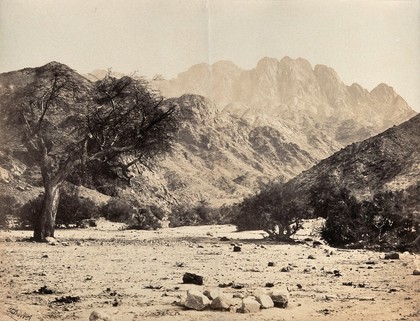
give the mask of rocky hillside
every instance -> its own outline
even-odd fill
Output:
[[[357,85],[345,86],[333,70],[324,66],[316,66],[313,70],[308,62],[302,59],[293,60],[289,58],[279,60],[264,58],[254,70],[244,71],[229,62],[216,63],[212,66],[202,65],[195,66],[172,81],[159,80],[158,84],[164,94],[168,95],[179,106],[181,123],[178,139],[171,152],[157,163],[154,169],[138,168],[132,187],[119,188],[119,193],[135,194],[142,202],[162,205],[168,208],[174,204],[204,200],[216,205],[235,201],[254,192],[263,184],[273,180],[285,181],[297,175],[351,142],[357,141],[392,125],[397,124],[415,114],[399,96],[388,86],[382,84],[370,93]],[[31,165],[21,146],[11,144],[4,141],[0,149],[0,188],[12,194],[17,190],[30,192],[34,187],[41,185],[38,170]],[[0,108],[15,108],[20,91],[28,90],[35,83],[42,83],[42,79],[56,63],[51,63],[42,67],[25,69],[0,75]],[[78,83],[82,92],[89,89],[92,84],[90,80],[72,71],[72,80]],[[100,77],[103,73],[96,71],[94,77]]]
[[[359,143],[353,143],[294,178],[286,183],[287,188],[300,198],[304,203],[308,203],[308,198],[312,191],[327,192],[326,188],[336,187],[349,189],[353,195],[360,200],[367,199],[379,191],[391,191],[410,190],[419,196],[420,168],[420,114],[416,116],[398,126],[393,127],[376,136]]]

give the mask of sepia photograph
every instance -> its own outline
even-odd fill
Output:
[[[0,0],[0,321],[404,321],[420,321],[420,0]]]

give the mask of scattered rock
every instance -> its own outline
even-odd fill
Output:
[[[46,254],[42,255],[42,258],[46,258],[50,257]]]
[[[342,285],[347,286],[353,286],[353,283],[351,282],[343,282]]]
[[[281,272],[290,272],[291,269],[290,266],[286,266],[288,267],[283,267],[281,270]]]
[[[241,252],[241,247],[239,246],[234,246],[233,248],[233,252]]]
[[[318,247],[323,244],[322,242],[318,241],[313,241],[313,247]]]
[[[338,277],[342,276],[342,275],[339,270],[334,270],[333,272],[334,276]]]
[[[288,293],[281,291],[273,291],[270,295],[275,307],[282,308],[286,308],[288,304]]]
[[[214,299],[211,303],[210,308],[216,310],[220,310],[224,311],[225,310],[229,310],[231,306],[235,305],[234,304],[233,300],[225,295],[222,294]]]
[[[230,283],[222,283],[218,285],[218,287],[223,288],[231,287],[233,286],[233,282],[228,282]]]
[[[231,287],[234,289],[241,289],[245,287],[245,285],[240,283],[234,283]]]
[[[207,297],[200,292],[196,290],[190,290],[187,292],[187,296],[183,305],[188,308],[191,309],[200,311],[203,310],[209,306],[211,302],[210,301]]]
[[[8,236],[5,240],[5,242],[15,242],[15,240],[13,238],[9,237]]]
[[[391,253],[386,253],[384,257],[385,260],[390,260],[399,259],[399,254],[395,252],[389,252]]]
[[[106,314],[101,312],[94,311],[90,314],[89,321],[113,321],[113,319]]]
[[[296,286],[299,288],[297,289],[302,289],[302,286],[299,282]]]
[[[311,271],[311,269],[307,268],[306,267],[303,271],[303,273],[310,273]]]
[[[58,244],[58,242],[55,238],[51,237],[46,237],[45,240],[45,242],[49,244],[49,245],[53,245],[54,246]]]
[[[268,262],[268,266],[270,267],[274,267],[275,266],[275,262],[270,262],[272,261]]]
[[[270,282],[267,282],[265,285],[265,287],[274,287],[274,283]]]
[[[309,254],[308,259],[315,259],[315,256],[314,255],[310,255]]]
[[[220,241],[230,241],[230,238],[223,236],[221,238],[220,236]]]
[[[261,308],[262,309],[267,309],[272,308],[274,307],[274,303],[270,296],[266,294],[258,294],[260,295],[256,295],[256,299],[259,304],[260,302]]]
[[[413,271],[413,275],[420,275],[420,270],[416,269]]]
[[[67,242],[62,242],[60,243],[64,246],[69,246],[69,243]]]
[[[39,290],[34,291],[34,293],[43,294],[53,294],[54,292],[54,291],[50,289],[45,285],[38,289]]]
[[[242,300],[241,311],[243,313],[255,313],[259,312],[260,308],[260,303],[250,297],[249,297]]]
[[[152,285],[148,285],[143,288],[145,289],[158,289],[156,290],[162,289],[163,286],[161,285],[155,285],[157,286]]]
[[[68,304],[78,302],[80,302],[80,297],[78,296],[62,296],[64,297],[57,298],[52,302],[59,303],[63,303]]]
[[[199,275],[187,272],[183,276],[183,283],[188,284],[204,285],[203,284],[203,277]]]

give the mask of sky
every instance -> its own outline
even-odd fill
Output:
[[[109,69],[119,72],[140,74],[149,77],[159,73],[169,80],[196,63],[212,63],[222,60],[230,60],[243,69],[253,69],[262,57],[281,58],[285,56],[305,58],[313,65],[324,64],[335,69],[344,83],[350,85],[355,81],[370,90],[380,83],[386,83],[394,88],[415,110],[420,111],[420,0],[78,0],[0,0],[0,72],[40,66],[54,60],[65,64],[81,73],[87,73],[95,69]]]

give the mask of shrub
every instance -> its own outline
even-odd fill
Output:
[[[111,221],[125,223],[132,229],[156,229],[161,227],[161,220],[165,216],[165,212],[157,206],[143,206],[136,200],[123,199],[113,197],[100,209],[101,215]]]
[[[178,205],[172,208],[172,210],[169,216],[169,227],[189,226],[198,225],[221,224],[220,210],[212,208],[206,200],[202,199],[197,204],[193,206],[185,204]]]
[[[42,209],[43,196],[42,194],[37,197],[38,198],[33,199],[26,203],[18,209],[17,213],[18,215],[18,227],[25,229],[32,229],[35,225],[37,216],[38,216]]]
[[[19,207],[19,205],[17,201],[13,196],[7,195],[0,195],[0,227],[5,228],[9,228],[11,224],[11,218],[15,216]]]
[[[327,213],[327,218],[321,232],[322,237],[330,244],[335,246],[356,245],[363,247],[379,246],[383,249],[405,249],[414,240],[418,233],[419,229],[419,219],[410,203],[413,197],[407,192],[394,192],[388,191],[376,193],[371,199],[363,201],[357,201],[355,197],[350,195],[350,191],[343,189],[336,193],[330,193],[329,206]]]
[[[97,205],[91,200],[77,196],[76,194],[70,194],[64,191],[60,195],[58,208],[57,213],[56,221],[56,225],[63,225],[68,226],[73,224],[77,226],[81,226],[83,220],[98,218],[99,216],[99,209]]]
[[[267,186],[254,196],[248,198],[238,205],[238,211],[234,222],[239,230],[257,230],[261,229],[268,233],[270,238],[280,240],[289,240],[302,226],[302,221],[305,217],[305,211],[303,207],[295,201],[294,197],[288,192],[282,184],[276,184]]]
[[[116,222],[121,222],[126,223],[131,220],[135,210],[133,204],[129,201],[114,197],[101,207],[100,212],[102,216],[111,221]]]

